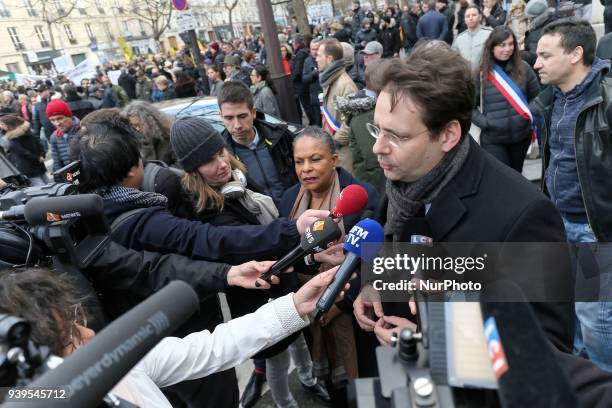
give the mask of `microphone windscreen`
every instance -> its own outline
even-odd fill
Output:
[[[361,221],[351,228],[345,239],[344,245],[343,246],[345,251],[355,254],[360,258],[369,262],[377,255],[384,242],[384,231],[382,226],[377,222],[368,218]]]
[[[366,207],[368,200],[368,193],[363,187],[357,184],[351,184],[342,190],[331,213],[334,218],[341,218],[345,216],[355,214],[361,211]]]
[[[89,342],[81,347],[54,370],[48,371],[31,384],[31,388],[66,389],[69,395],[69,405],[76,407],[96,407],[104,396],[162,339],[170,334],[199,308],[199,300],[194,290],[183,281],[173,281],[106,327]],[[45,401],[45,407],[65,407],[65,401]]]
[[[24,213],[27,222],[31,225],[38,225],[71,219],[103,214],[103,202],[101,197],[96,194],[82,194],[57,197],[50,197],[44,198],[40,197],[34,198],[27,202],[25,206]]]

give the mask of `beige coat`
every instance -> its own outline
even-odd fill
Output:
[[[339,164],[352,174],[353,166],[352,156],[349,145],[349,128],[339,112],[334,106],[333,101],[336,96],[346,96],[358,91],[357,87],[345,70],[341,70],[333,77],[328,87],[323,89],[323,102],[330,113],[337,121],[342,123],[341,128],[335,133],[334,137],[335,143],[341,147],[338,150],[339,160]],[[324,128],[324,123],[321,124]]]

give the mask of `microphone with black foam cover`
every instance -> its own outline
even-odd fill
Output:
[[[480,304],[488,346],[489,355],[492,361],[493,370],[498,383],[500,400],[504,408],[527,407],[540,407],[571,408],[579,406],[568,380],[554,356],[551,343],[547,338],[530,305],[524,301],[524,295],[515,283],[506,280],[487,284],[483,292]]]
[[[57,197],[48,197],[44,198],[40,197],[34,198],[27,202],[24,209],[24,216],[27,222],[31,225],[38,225],[78,218],[83,218],[91,216],[97,216],[103,214],[103,202],[101,197],[96,194],[82,194],[80,195],[72,195]]]
[[[164,337],[169,335],[199,308],[199,300],[194,290],[183,281],[173,281],[106,327],[89,342],[80,348],[55,369],[46,373],[31,384],[28,388],[41,389],[65,390],[69,400],[44,400],[44,407],[95,407],[110,390]]]
[[[335,275],[332,281],[318,300],[315,315],[315,321],[317,321],[330,309],[338,295],[341,292],[353,273],[360,265],[362,259],[370,263],[380,250],[384,241],[384,231],[381,225],[377,222],[368,218],[362,220],[353,227],[347,235],[344,244],[344,249],[347,253],[345,258]]]
[[[368,199],[368,192],[360,185],[356,184],[352,184],[347,186],[341,191],[334,207],[331,211],[332,218],[339,219],[349,215],[356,214],[364,210],[367,205]]]
[[[340,238],[342,234],[340,228],[333,218],[329,216],[316,221],[307,227],[301,239],[300,245],[271,266],[269,270],[261,275],[261,279],[268,281],[273,275],[277,275],[283,272],[309,254],[322,252],[332,243]]]

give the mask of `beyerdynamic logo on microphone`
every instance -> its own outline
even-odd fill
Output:
[[[78,376],[73,379],[69,385],[70,395],[83,388],[90,385],[103,371],[120,362],[122,358],[151,338],[157,338],[166,330],[170,327],[169,320],[165,313],[158,311],[148,319],[136,333],[112,350],[106,353],[97,361],[87,368]]]
[[[81,217],[81,213],[77,211],[77,212],[68,213],[64,214],[60,214],[49,212],[47,212],[46,217],[47,221],[50,222],[58,222],[63,220],[67,220]]]

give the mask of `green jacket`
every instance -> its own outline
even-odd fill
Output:
[[[380,192],[384,192],[385,180],[384,174],[378,163],[377,158],[372,151],[375,140],[369,133],[365,124],[373,122],[374,113],[374,109],[376,102],[376,98],[372,96],[367,96],[363,90],[356,93],[343,97],[337,97],[335,101],[336,106],[343,116],[349,129],[348,135],[349,145],[353,158],[353,175],[363,181],[370,183]]]

